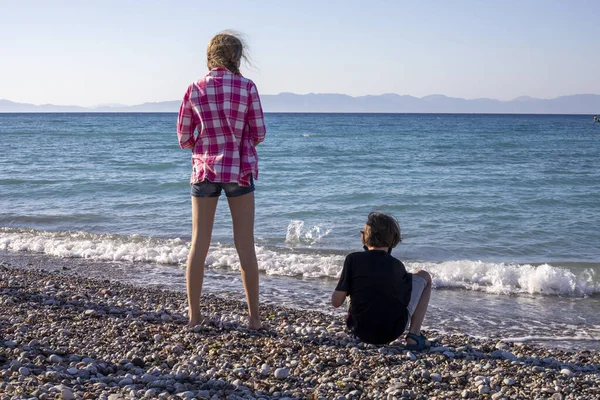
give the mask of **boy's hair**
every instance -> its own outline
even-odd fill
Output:
[[[396,247],[397,244],[401,242],[401,233],[399,223],[393,216],[377,212],[371,212],[368,216],[363,236],[363,243],[368,246],[373,247],[385,247],[390,249]]]
[[[246,46],[243,39],[240,34],[233,31],[224,31],[217,34],[209,41],[207,49],[207,65],[210,70],[219,67],[224,67],[236,75],[241,75],[239,68],[242,60],[248,62]]]

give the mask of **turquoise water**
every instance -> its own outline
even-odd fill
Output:
[[[300,284],[298,278],[320,280],[303,296],[310,297],[337,278],[346,252],[361,249],[359,232],[369,211],[376,210],[393,213],[401,222],[403,242],[393,253],[412,269],[424,268],[433,273],[436,287],[443,296],[481,296],[503,302],[522,295],[536,299],[581,298],[582,310],[595,307],[600,288],[600,126],[586,116],[522,115],[321,114],[267,114],[267,139],[258,147],[260,175],[256,183],[256,221],[257,253],[264,273],[291,289]],[[0,114],[0,248],[3,252],[140,264],[181,275],[190,236],[190,204],[189,195],[190,153],[179,149],[175,132],[176,114]],[[229,212],[224,200],[219,205],[208,262],[215,271],[237,269]],[[588,331],[600,328],[594,311],[581,325]]]

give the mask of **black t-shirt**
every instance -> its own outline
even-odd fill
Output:
[[[412,275],[406,271],[405,266],[398,260],[385,251],[377,250],[351,253],[346,257],[342,273],[338,284],[335,290],[347,292],[350,297],[348,327],[363,341],[375,344],[389,343],[399,337],[405,329],[408,317],[407,307],[410,301],[412,286]]]

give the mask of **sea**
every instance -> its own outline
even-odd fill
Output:
[[[261,273],[261,302],[324,312],[342,320],[344,310],[331,308],[330,299],[347,253],[361,250],[360,231],[370,211],[392,213],[400,222],[403,241],[392,253],[411,271],[426,270],[432,274],[434,288],[424,327],[432,332],[452,333],[566,349],[600,349],[600,125],[584,115],[384,114],[266,113],[267,139],[258,146],[260,176],[256,180],[256,247]],[[191,170],[191,152],[179,149],[175,128],[177,114],[171,113],[0,113],[0,260],[16,265],[34,265],[74,271],[80,275],[185,291],[185,265],[191,233],[189,182]],[[224,197],[219,201],[203,291],[244,300],[228,205]]]

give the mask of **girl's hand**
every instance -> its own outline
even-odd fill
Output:
[[[254,144],[255,148],[260,142],[259,141],[255,141]]]

